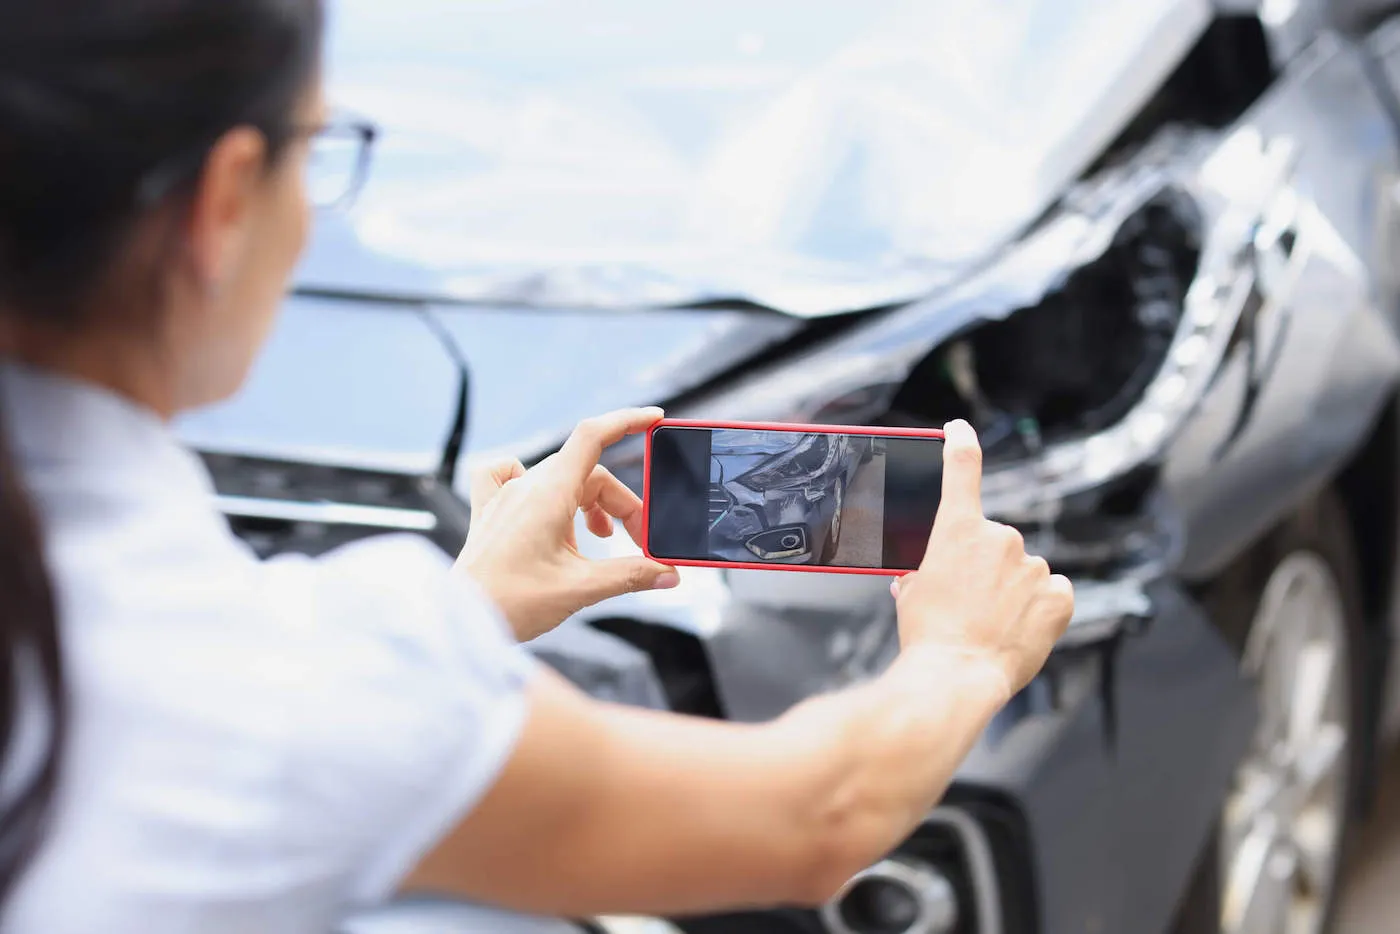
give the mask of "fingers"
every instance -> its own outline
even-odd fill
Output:
[[[1047,654],[1066,632],[1072,617],[1074,608],[1073,586],[1069,579],[1063,575],[1054,574],[1045,576],[1037,589],[1031,605],[1028,619],[1032,628],[1025,633],[1030,643],[1040,645],[1042,651]],[[1043,663],[1043,657],[1037,661],[1037,667]]]
[[[665,416],[663,410],[658,407],[648,407],[619,410],[585,420],[579,424],[564,445],[559,454],[578,483],[583,484],[587,480],[605,449],[628,435],[644,431]]]
[[[1044,588],[1042,597],[1058,626],[1057,638],[1066,630],[1073,615],[1075,603],[1073,585],[1065,575],[1053,574],[1049,578]]]
[[[518,459],[504,459],[475,469],[471,472],[469,488],[470,506],[478,510],[484,508],[507,482],[525,475],[526,469]]]
[[[580,500],[580,507],[589,510],[601,510],[609,530],[607,534],[611,534],[611,517],[622,522],[629,535],[638,546],[642,548],[645,534],[641,499],[605,467],[599,465],[594,467],[585,483]],[[606,536],[593,526],[591,511],[589,528],[595,533]]]
[[[587,577],[581,594],[589,605],[626,593],[673,588],[679,584],[679,574],[675,569],[640,557],[626,557],[588,562],[586,573]]]
[[[956,420],[946,424],[943,457],[942,493],[937,516],[952,519],[982,518],[981,500],[982,454],[976,433],[966,421]]]
[[[614,523],[612,517],[601,507],[596,505],[585,510],[587,528],[593,534],[601,538],[607,538],[612,536],[614,529]]]

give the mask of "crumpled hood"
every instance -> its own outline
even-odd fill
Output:
[[[1187,50],[1211,17],[1209,0],[1005,0],[989,4],[953,0],[805,0],[676,2],[543,0],[490,4],[442,0],[338,0],[333,9],[329,57],[331,100],[378,122],[385,131],[359,204],[350,215],[326,218],[298,277],[302,285],[347,292],[583,307],[640,307],[739,298],[803,317],[884,305],[923,296],[994,252],[1039,215],[1102,150]]]

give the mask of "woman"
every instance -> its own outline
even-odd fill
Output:
[[[266,336],[309,227],[302,172],[327,126],[319,80],[322,8],[315,0],[2,0],[0,15],[0,396],[6,425],[0,471],[0,664],[3,677],[0,862],[5,932],[325,932],[347,911],[405,890],[429,890],[537,913],[676,912],[767,902],[817,902],[900,840],[936,800],[991,715],[1038,670],[1071,613],[1070,585],[1025,554],[1018,534],[981,516],[979,449],[967,424],[949,425],[944,497],[923,568],[895,587],[903,652],[886,674],[860,687],[808,701],[769,725],[707,722],[595,703],[531,663],[517,643],[548,630],[584,605],[628,590],[675,585],[675,570],[639,558],[590,563],[573,548],[574,518],[582,509],[592,529],[641,535],[638,499],[597,464],[604,447],[660,417],[656,409],[612,413],[581,425],[560,452],[528,471],[509,463],[476,478],[472,533],[455,568],[420,540],[389,537],[318,559],[257,562],[211,509],[209,477],[167,428],[174,414],[233,394]]]

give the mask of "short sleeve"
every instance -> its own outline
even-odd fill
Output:
[[[535,665],[484,593],[461,575],[451,573],[450,560],[428,542],[412,536],[392,536],[351,545],[316,560],[285,558],[268,563],[269,595],[302,646],[306,685],[287,714],[290,719],[282,820],[292,866],[302,860],[311,875],[346,880],[342,900],[351,905],[377,902],[392,893],[420,858],[473,807],[494,782],[514,748],[527,712],[526,688]]]

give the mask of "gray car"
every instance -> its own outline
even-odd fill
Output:
[[[870,460],[874,449],[872,439],[853,436],[728,430],[716,434],[710,459],[709,542],[711,556],[726,561],[814,564],[832,564],[840,538],[846,494],[859,467]]]
[[[1046,671],[996,718],[922,827],[823,911],[768,910],[648,923],[688,934],[1198,932],[1316,934],[1325,929],[1354,818],[1369,799],[1377,754],[1400,727],[1394,658],[1400,552],[1400,253],[1400,30],[1387,3],[1235,0],[751,1],[468,4],[447,0],[338,0],[330,53],[331,97],[385,130],[356,210],[324,218],[268,350],[240,398],[184,421],[183,435],[208,456],[229,521],[259,550],[317,552],[365,534],[409,530],[456,549],[468,524],[466,469],[487,457],[546,457],[580,418],[623,405],[661,403],[676,417],[933,427],[959,415],[977,424],[986,450],[983,506],[1076,582],[1077,615]],[[809,695],[868,678],[898,650],[891,602],[882,579],[696,568],[672,592],[624,597],[587,610],[531,647],[586,690],[613,699],[746,722],[773,717]],[[607,455],[616,474],[639,484],[641,447],[621,445]],[[590,921],[608,931],[638,930],[636,921]],[[626,544],[580,536],[602,555]]]

